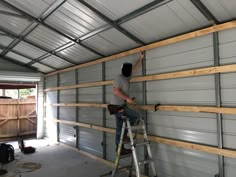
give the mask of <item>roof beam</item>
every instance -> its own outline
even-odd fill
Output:
[[[61,32],[55,28],[48,25],[44,23],[44,20],[56,10],[56,8],[57,6],[57,9],[63,5],[66,1],[67,0],[62,1],[58,4],[58,2],[54,2],[57,4],[54,9],[50,8],[49,8],[47,13],[47,11],[41,16],[46,18],[43,19],[39,18],[36,18],[29,14],[14,6],[4,0],[1,0],[0,3],[1,3],[6,6],[10,8],[27,17],[27,19],[31,20],[32,21],[38,25],[39,24],[55,32],[72,41],[83,47],[91,52],[103,57],[106,56],[102,54],[87,46],[83,44],[82,45],[78,39],[74,39],[71,37]],[[75,64],[74,62],[69,59],[65,59],[65,58],[58,56],[59,57],[64,60],[66,60],[70,62],[71,63]],[[41,49],[40,46],[39,48]],[[44,50],[43,48],[42,50]],[[52,51],[51,53],[53,53]]]
[[[109,18],[103,14],[95,8],[83,0],[78,0],[79,2],[91,10],[102,19],[114,28],[129,38],[135,42],[139,44],[145,45],[145,41],[144,43],[143,41],[139,39],[135,36],[115,23],[115,21],[113,21]]]
[[[34,59],[21,53],[14,50],[11,51],[16,54],[26,58],[32,61],[30,62],[28,63],[30,63],[36,59]],[[50,66],[41,62],[37,62],[39,63],[46,66],[51,68],[55,70],[58,69],[53,67],[54,66]],[[4,49],[3,50],[7,47],[5,47],[0,44],[0,49]],[[30,65],[26,64],[20,63],[24,66],[30,67],[28,66]],[[12,58],[13,61],[18,61],[13,59],[15,58]],[[2,54],[1,56],[3,56]],[[10,58],[9,56],[8,58]]]
[[[219,24],[219,21],[217,19],[210,11],[201,1],[202,0],[190,0],[194,5],[207,19],[214,24]]]
[[[124,23],[137,17],[146,13],[163,5],[172,1],[174,0],[156,0],[152,2],[140,8],[139,8],[132,12],[114,21],[115,24],[119,25]],[[101,27],[80,37],[79,39],[81,42],[88,39],[89,38],[93,36],[111,28],[111,26],[109,25],[105,25]]]
[[[25,42],[31,45],[44,51],[48,54],[53,55],[60,58],[61,59],[66,61],[70,63],[72,63],[71,60],[64,57],[62,57],[56,54],[56,52],[52,51],[50,51],[47,49],[40,46],[39,45],[32,42],[21,37],[16,36],[16,35],[9,31],[5,29],[0,27],[0,30],[3,31],[3,32],[8,34],[8,36],[17,39],[12,42],[20,40]],[[8,50],[10,51],[9,47],[7,47],[7,51]],[[32,64],[36,62],[37,61],[31,61],[33,62]],[[14,45],[13,43],[12,45]],[[56,48],[55,50],[57,50]],[[11,47],[11,44],[10,45]]]

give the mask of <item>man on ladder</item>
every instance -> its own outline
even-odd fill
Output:
[[[144,53],[140,53],[140,57],[134,67],[133,68],[131,63],[123,63],[122,67],[121,68],[121,74],[117,76],[114,80],[113,85],[113,95],[111,100],[111,104],[121,108],[116,114],[115,112],[116,122],[116,141],[115,139],[116,145],[116,151],[118,150],[118,146],[120,141],[121,131],[122,131],[123,119],[122,117],[125,113],[129,118],[130,123],[133,124],[138,121],[139,117],[139,114],[133,110],[123,106],[126,102],[129,104],[134,104],[134,101],[129,96],[129,91],[131,75],[135,74],[139,67],[144,57]],[[124,155],[132,152],[131,150],[127,149],[125,149],[122,145],[121,151],[121,155]],[[124,139],[126,142],[127,138],[127,131],[126,129]]]
[[[115,115],[116,119],[116,149],[117,155],[114,169],[111,174],[114,177],[118,168],[119,163],[121,156],[133,153],[132,154],[132,159],[129,176],[131,176],[132,165],[134,161],[136,172],[136,177],[140,177],[141,173],[140,170],[139,165],[150,163],[152,168],[153,174],[156,177],[156,173],[154,163],[152,160],[152,156],[150,148],[150,144],[147,138],[147,134],[144,122],[140,117],[138,113],[132,109],[128,108],[126,104],[135,104],[133,99],[129,97],[129,91],[131,75],[135,73],[139,67],[144,57],[144,53],[140,53],[140,58],[133,68],[131,63],[123,63],[121,70],[123,72],[115,78],[113,85],[113,95],[111,101],[111,105],[116,107]],[[138,162],[136,150],[136,146],[138,146],[138,144],[135,144],[132,133],[132,125],[137,125],[140,121],[142,126],[133,126],[133,130],[142,129],[144,136],[144,142],[139,144],[145,145],[146,145],[149,159],[142,161]],[[130,142],[132,149],[124,149],[124,142],[128,142],[126,141]],[[127,133],[130,135],[128,139]],[[136,133],[137,135],[137,130]]]

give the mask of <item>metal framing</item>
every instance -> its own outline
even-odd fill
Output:
[[[129,38],[135,42],[139,44],[145,45],[145,42],[144,42],[129,32],[118,25],[113,21],[99,11],[95,8],[83,0],[77,0],[91,10],[102,19],[114,28]]]
[[[36,18],[29,14],[23,11],[7,2],[3,0],[4,1],[0,1],[3,5],[7,6],[12,9],[18,12],[24,16],[25,16],[30,20],[37,24],[38,26],[39,24],[55,32],[72,41],[76,43],[90,51],[98,55],[103,56],[105,55],[101,54],[98,52],[89,47],[82,44],[76,39],[74,39],[65,34],[50,26],[44,23],[44,21],[45,19]],[[47,51],[46,49],[42,49],[42,48],[35,44],[30,44],[32,45],[50,53],[53,55],[55,55],[60,58],[64,60],[69,61],[71,63],[75,64],[74,62],[69,59],[65,59],[64,57],[58,56],[54,53],[57,53],[53,51]],[[53,9],[53,10],[49,8],[50,12],[44,13],[48,14],[46,16],[46,19],[50,13],[51,14],[57,9]],[[59,8],[65,1],[63,1],[57,6],[55,6]],[[20,36],[20,39],[23,40],[23,38],[24,37]],[[32,62],[31,65],[35,63],[36,62]],[[6,33],[8,33],[7,31]]]
[[[201,13],[210,21],[214,24],[219,24],[219,21],[217,19],[210,11],[201,1],[202,0],[190,0]]]
[[[76,148],[79,149],[79,126],[74,127],[76,130]],[[75,70],[75,83],[76,85],[79,84],[78,77],[78,70]],[[79,107],[76,107],[76,122],[79,122]],[[79,94],[79,88],[76,88],[76,103],[79,103],[79,96],[78,98]]]
[[[216,33],[213,33],[214,59],[214,66],[220,66],[220,62],[219,47],[219,41],[218,32],[214,32]],[[221,107],[221,86],[220,73],[216,73],[218,74],[215,74],[215,91],[216,103],[216,107]],[[218,144],[218,148],[223,148],[223,133],[222,118],[222,114],[217,114],[217,134]],[[224,157],[220,155],[218,157],[219,173],[219,177],[224,177]]]
[[[60,124],[61,123],[57,122],[57,141],[60,142]],[[60,107],[55,108],[57,109],[57,115],[56,115],[58,120],[60,120]],[[57,74],[57,87],[61,86],[60,85],[60,74]],[[60,103],[60,90],[58,90],[57,93],[57,103]]]
[[[107,153],[106,146],[106,132],[103,132],[103,140],[102,144],[103,148],[103,159],[107,159],[106,151]],[[102,87],[102,101],[104,105],[106,102],[106,87],[104,84]],[[102,112],[103,118],[103,127],[106,127],[106,110],[107,109],[103,108],[103,114]],[[102,63],[102,80],[105,81],[106,79],[105,75],[105,71],[106,67],[105,68],[105,63]]]
[[[130,13],[112,22],[115,24],[120,25],[139,16],[148,12],[169,2],[174,0],[167,0],[169,1],[163,0],[156,0],[152,2]],[[79,39],[81,42],[88,39],[89,38],[102,32],[111,28],[111,26],[107,24],[95,30],[80,37]]]

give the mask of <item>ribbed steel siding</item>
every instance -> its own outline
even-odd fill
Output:
[[[30,21],[23,18],[11,16],[3,14],[0,14],[0,26],[3,27],[16,34],[19,34],[30,25],[31,22]],[[17,13],[5,6],[1,4],[0,5],[0,10],[16,14],[21,15]]]
[[[73,125],[70,125],[60,124],[60,135],[59,133],[60,138],[60,142],[61,142],[65,143],[74,147],[76,146],[76,130]],[[75,122],[76,120],[76,107],[60,107],[59,112],[59,119],[62,120],[72,121]],[[59,94],[60,96],[59,101],[60,99],[60,103],[75,103],[76,101],[76,89],[70,89],[66,90],[60,90]],[[68,72],[60,74],[60,86],[73,85],[76,83],[75,76],[75,71],[70,71],[72,72]]]
[[[32,46],[25,42],[20,42],[20,43],[16,45],[13,49],[14,50],[20,53],[24,54],[24,55],[29,57],[35,59],[45,54],[45,51],[43,51],[40,49],[36,47]]]
[[[25,72],[32,72],[32,70],[29,70],[29,68],[21,66],[9,61],[3,59],[2,60],[0,56],[0,64],[1,62],[0,66],[0,70],[3,71],[10,71]]]
[[[60,69],[67,67],[72,66],[72,64],[56,56],[50,55],[52,56],[50,56],[46,58],[41,61],[43,64],[46,64],[50,66],[55,68]]]
[[[7,36],[7,33],[5,37],[5,35],[0,35],[0,45],[4,47],[8,46],[13,40],[13,39]],[[3,34],[5,34],[4,32]],[[1,33],[2,33],[2,32],[1,31]]]
[[[35,17],[39,17],[42,13],[48,9],[51,4],[57,0],[46,0],[48,1],[40,0],[35,1],[23,0],[18,1],[20,0],[13,1],[11,0],[6,0],[6,1],[28,13],[34,16]]]
[[[91,31],[96,29],[105,24],[105,22],[98,17],[90,10],[83,5],[78,1],[74,0],[69,0],[58,10],[51,15],[45,22],[55,27],[61,31],[75,38],[79,38],[78,37]]]
[[[101,12],[108,17],[113,20],[115,20],[145,5],[153,1],[154,0],[144,0],[146,1],[140,0],[135,0],[135,3],[134,1],[120,0],[119,1],[115,0],[102,1],[92,0],[86,0],[86,1]]]
[[[45,136],[53,139],[56,140],[57,136],[57,127],[56,123],[48,119],[53,118],[57,118],[57,107],[47,106],[45,107],[46,111]],[[57,75],[55,75],[53,76],[47,77],[45,80],[45,88],[48,88],[57,87]],[[57,91],[52,91],[48,92],[45,92],[46,96],[46,103],[57,103]]]
[[[31,61],[33,61],[27,58],[17,54],[13,52],[9,52],[5,55],[8,57],[20,62],[26,64],[30,62]]]
[[[87,61],[99,58],[99,56],[89,51],[83,47],[79,45],[76,44],[74,45],[73,46],[63,50],[64,51],[59,52],[58,54],[62,56],[70,59],[70,60],[75,62],[76,63],[80,63],[87,62]]]
[[[220,61],[222,65],[236,63],[236,54],[235,50],[236,42],[236,29],[233,29],[229,30],[223,31],[219,33],[220,47]],[[236,77],[236,73],[229,73],[225,74],[221,74],[221,84],[222,102],[222,106],[229,107],[235,107],[236,105],[236,95],[235,97],[236,89],[235,79]],[[236,131],[235,126],[236,128],[236,122],[235,115],[223,115],[223,133],[224,147],[229,148],[235,149],[236,145]],[[225,177],[232,177],[236,175],[236,159],[226,158],[225,161],[226,164],[225,169],[225,173],[226,173]]]
[[[103,146],[102,148],[101,143],[103,140],[103,132],[85,128],[80,128],[79,131],[79,148],[100,157],[104,156],[103,155]],[[102,126],[102,118],[103,120],[102,113],[102,109],[100,108],[84,108],[80,107],[79,110],[79,122],[95,125]],[[102,79],[102,66],[103,65],[99,64],[98,65],[94,65],[89,67],[79,69],[78,72],[78,79],[79,83],[84,83],[97,81],[101,81]],[[100,85],[99,87],[79,88],[79,93],[78,98],[79,102],[84,103],[102,103],[102,88]]]
[[[204,113],[181,112],[159,111],[157,112],[148,112],[148,118],[147,116],[149,134],[186,141],[217,146],[216,125],[216,114]],[[207,35],[166,46],[147,51],[147,74],[163,73],[186,70],[197,68],[209,67],[214,65],[212,35]],[[147,82],[147,98],[148,104],[160,103],[164,105],[197,105],[202,106],[206,105],[211,106],[215,106],[215,96],[214,75],[210,75],[208,76],[204,76],[181,78]],[[194,151],[152,143],[154,156],[159,174],[160,173],[164,176],[176,176],[187,177],[191,176],[202,177],[208,177],[213,176],[218,173],[217,156],[202,153],[198,151]]]
[[[175,0],[168,3],[134,19],[123,24],[122,27],[123,27],[136,36],[147,43],[153,42],[158,40],[177,35],[181,33],[189,31],[205,26],[210,25],[210,23],[200,12],[189,0]]]
[[[27,35],[26,39],[27,39],[41,46],[45,49],[49,50],[53,50],[58,48],[63,45],[69,42],[70,42],[69,39],[66,38],[47,28],[43,26],[39,25],[35,30],[28,35]]]
[[[45,129],[44,112],[44,108],[45,110],[44,103],[44,80],[43,76],[39,82],[38,81],[37,88],[37,120],[38,118],[37,123],[37,138],[43,138],[45,135]]]
[[[236,18],[236,10],[235,12],[236,6],[236,1],[234,0],[226,0],[228,1],[220,0],[214,0],[216,1],[209,0],[205,0],[201,2],[213,13],[213,14],[220,22],[221,20],[221,22],[230,20]]]
[[[83,43],[89,46],[95,50],[103,54],[108,55],[109,55],[133,48],[138,46],[137,44],[127,37],[115,29],[111,29],[103,32],[98,35],[92,37],[87,40],[86,39]]]
[[[32,66],[36,68],[40,71],[44,73],[48,73],[53,71],[55,70],[51,68],[42,64],[38,63],[34,63]]]
[[[135,54],[133,55],[127,56],[117,60],[110,61],[105,63],[105,69],[106,67],[105,74],[106,80],[114,80],[115,77],[121,73],[121,66],[124,62],[128,62],[133,63],[133,65],[136,63],[139,57],[139,54]],[[107,159],[113,161],[114,161],[116,156],[115,149],[115,135],[113,134],[107,134],[106,144],[107,150]],[[142,104],[143,101],[142,96],[142,83],[131,83],[130,91],[130,95],[131,97],[135,97],[137,102]],[[106,113],[106,123],[107,127],[116,128],[116,120],[114,115],[110,115],[107,110]],[[113,93],[112,92],[113,85],[110,85],[105,87],[106,91],[106,103],[110,103],[111,98]],[[142,75],[142,67],[141,65],[135,76]],[[143,157],[142,153],[144,152],[141,148],[139,152],[140,153],[140,157]],[[123,163],[124,165],[128,163],[127,159],[124,161],[122,161],[122,165]]]

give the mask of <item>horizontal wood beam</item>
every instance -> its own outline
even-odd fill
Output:
[[[229,107],[231,108],[225,107],[216,107],[198,106],[186,106],[168,105],[160,105],[159,107],[158,105],[158,110],[165,111],[169,111],[188,112],[195,112],[212,113],[231,114],[236,114],[236,108]],[[107,108],[107,105],[109,104],[91,103],[57,103],[53,104],[45,104],[45,106],[65,107],[79,107],[98,108]],[[157,105],[129,105],[130,108],[134,109],[138,109],[150,111],[155,111],[155,106]]]
[[[175,146],[188,149],[197,150],[203,152],[220,155],[233,158],[236,158],[236,151],[232,150],[216,148],[216,147],[209,146],[205,145],[201,145],[193,143],[185,142],[177,140],[167,139],[169,138],[163,138],[156,136],[151,136],[149,135],[148,137],[150,141],[158,143],[166,144],[168,145]],[[55,119],[56,118],[51,118],[53,119],[45,119],[48,120],[52,120],[52,121],[64,124],[70,125],[83,127],[105,132],[115,134],[115,129],[109,128],[105,128],[103,127],[90,124],[86,124],[77,122],[68,121]],[[137,136],[140,138],[144,136],[142,135]]]
[[[199,76],[204,75],[208,75],[212,74],[221,73],[236,72],[236,64],[231,64],[233,65],[229,65],[214,67],[210,67],[198,69],[189,70],[176,72],[166,73],[162,74],[158,74],[143,76],[135,77],[131,79],[131,82],[137,82],[150,81],[161,80],[178,78],[189,77]],[[61,90],[78,88],[89,87],[100,86],[107,85],[111,85],[113,84],[113,80],[110,80],[106,81],[102,81],[86,83],[79,84],[75,85],[65,86],[50,88],[44,90],[45,92],[52,91]]]
[[[123,52],[113,55],[106,57],[93,61],[78,65],[64,69],[50,73],[44,76],[46,77],[61,73],[70,71],[86,67],[104,62],[110,61],[112,60],[126,56],[155,48],[163,46],[168,45],[182,41],[193,38],[209,34],[215,32],[224,30],[236,27],[236,20],[229,22],[217,25],[216,25],[202,29],[192,32],[188,33],[164,40],[157,42],[144,46],[140,47],[127,51]]]

